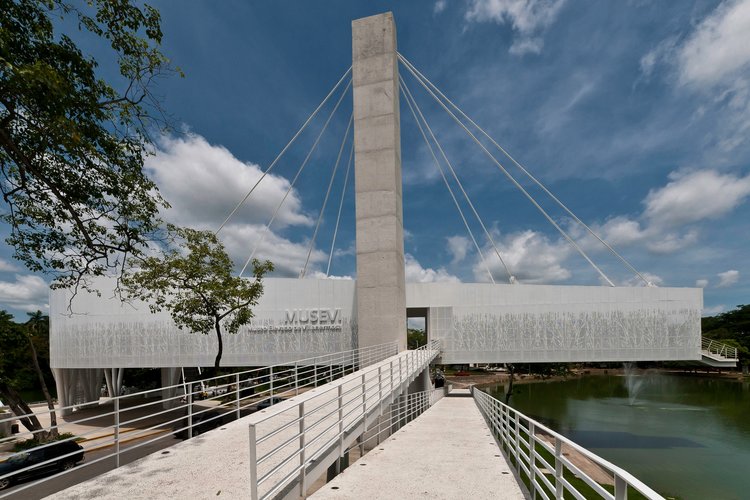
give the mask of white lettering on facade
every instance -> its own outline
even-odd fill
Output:
[[[295,309],[291,310],[287,309],[285,312],[285,324],[308,324],[331,325],[337,324],[342,322],[340,307],[334,309]]]

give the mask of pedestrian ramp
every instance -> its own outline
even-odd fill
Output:
[[[501,453],[492,434],[468,390],[454,390],[417,418],[411,421],[309,497],[315,500],[361,500],[391,498],[455,499],[460,498],[485,499],[521,499],[525,498],[513,469]]]
[[[737,348],[715,340],[703,338],[701,348],[701,363],[716,368],[736,368],[738,360],[738,353]]]

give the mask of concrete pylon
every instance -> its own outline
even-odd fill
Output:
[[[353,43],[353,89],[356,207],[357,307],[358,338],[359,348],[398,340],[399,351],[406,349],[406,321],[400,133],[398,69],[395,25],[392,12],[352,21]]]

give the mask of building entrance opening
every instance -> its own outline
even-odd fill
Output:
[[[407,349],[415,349],[424,345],[430,340],[428,328],[429,320],[429,308],[425,307],[418,308],[406,308],[407,324]]]

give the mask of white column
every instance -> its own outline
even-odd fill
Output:
[[[404,265],[398,69],[395,24],[391,12],[353,21],[353,77],[356,211],[357,297],[358,347],[399,341],[399,351],[406,349],[406,324]]]

